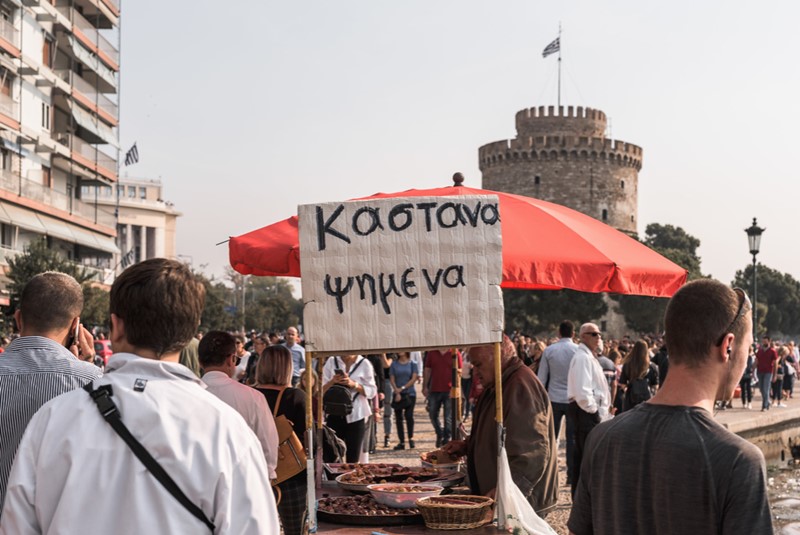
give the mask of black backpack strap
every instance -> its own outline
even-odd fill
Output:
[[[104,385],[93,390],[91,381],[83,387],[91,396],[103,417],[126,443],[137,457],[170,494],[194,516],[200,520],[214,533],[215,525],[207,517],[200,508],[193,503],[183,492],[157,461],[131,433],[121,420],[121,415],[116,405],[111,398],[113,391],[111,385]]]

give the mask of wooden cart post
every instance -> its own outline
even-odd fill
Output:
[[[461,396],[460,375],[458,365],[458,352],[457,348],[452,348],[452,384],[450,392],[451,404],[451,440],[459,440],[458,431],[460,426],[461,410],[460,402]]]
[[[315,431],[313,411],[313,389],[311,385],[313,384],[313,353],[309,350],[306,354],[305,372],[306,416],[306,435],[307,465],[307,525],[309,533],[316,533],[317,529],[316,504],[315,462],[314,458],[315,448],[315,443],[314,439]]]
[[[503,400],[501,346],[501,342],[494,343],[494,373],[497,432],[498,450],[498,480],[499,482],[500,457],[504,448],[504,439]],[[504,530],[505,526],[505,515],[499,493],[497,490],[495,495],[497,516],[497,526],[498,530]]]

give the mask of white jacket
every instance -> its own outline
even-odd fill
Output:
[[[79,389],[54,398],[37,412],[26,430],[12,468],[0,525],[1,535],[105,533],[126,534],[208,534],[208,528],[181,505],[145,467],[102,416],[87,392]],[[278,518],[262,447],[236,410],[206,391],[203,384],[189,369],[179,364],[145,359],[132,354],[114,354],[102,378],[94,381],[94,386],[110,384],[124,424],[162,466],[191,501],[215,524],[217,534],[279,533]]]

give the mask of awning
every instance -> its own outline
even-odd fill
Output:
[[[62,221],[37,212],[37,216],[40,220],[45,228],[46,232],[45,232],[48,236],[58,238],[67,242],[72,243],[76,242],[75,235],[71,232],[70,225]]]
[[[18,226],[18,227],[65,241],[69,243],[75,243],[93,249],[111,254],[116,254],[120,252],[113,238],[90,230],[78,225],[8,203],[2,202],[0,206],[0,222]]]
[[[112,128],[100,121],[95,119],[92,115],[73,102],[67,101],[77,124],[98,138],[97,142],[110,144],[116,148],[119,148],[117,137]]]
[[[71,229],[78,244],[112,254],[115,254],[120,252],[119,248],[117,247],[113,238],[97,233],[91,231],[75,225]]]
[[[0,203],[2,207],[2,211],[0,211],[0,217],[6,217],[3,222],[17,226],[24,229],[33,231],[40,234],[46,234],[46,229],[34,211],[11,204],[7,203]]]
[[[113,71],[102,63],[94,54],[85,48],[72,36],[68,36],[71,49],[77,58],[91,69],[106,82],[113,87],[117,87],[117,82]]]
[[[12,151],[25,157],[29,157],[30,151],[19,145],[19,144],[0,135],[0,145]]]

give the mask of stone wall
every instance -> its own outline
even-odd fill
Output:
[[[560,107],[557,111],[551,106],[522,110],[516,117],[518,136],[514,139],[495,142],[479,147],[479,159],[483,188],[514,193],[561,204],[591,216],[634,236],[637,228],[638,174],[642,164],[642,148],[632,144],[605,138],[606,117],[603,112],[589,108]]]

